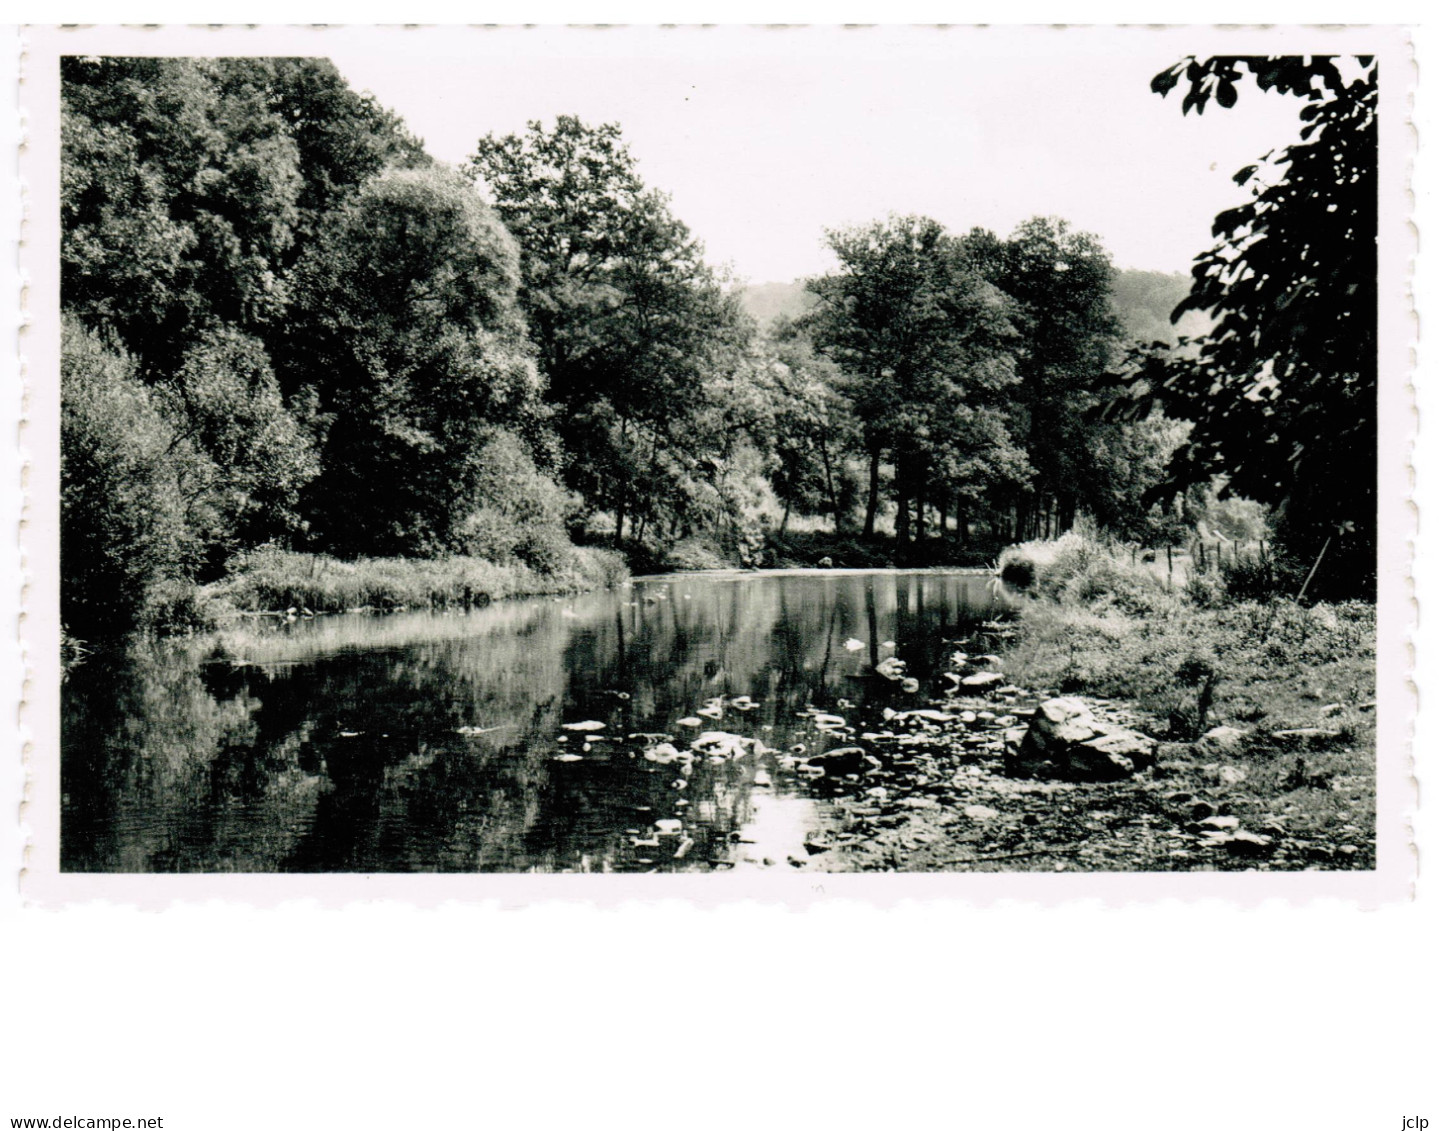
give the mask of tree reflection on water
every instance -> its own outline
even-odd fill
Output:
[[[924,684],[937,673],[946,642],[997,609],[984,577],[936,573],[676,576],[573,599],[508,602],[467,613],[336,617],[290,624],[248,624],[202,642],[145,644],[91,658],[64,685],[62,866],[66,871],[420,872],[701,870],[784,856],[815,811],[811,788],[767,755],[683,768],[644,760],[642,734],[668,734],[684,746],[697,732],[678,723],[716,697],[750,696],[759,707],[704,719],[704,728],[754,737],[779,750],[816,737],[799,713],[807,705],[860,717],[904,696],[893,682],[873,676],[874,664],[895,653]],[[581,719],[606,723],[598,738],[562,728]],[[655,822],[677,819],[683,829],[656,836]],[[759,769],[773,782],[756,786]]]

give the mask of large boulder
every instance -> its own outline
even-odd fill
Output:
[[[1082,782],[1119,781],[1151,766],[1155,763],[1155,741],[1146,736],[1100,719],[1083,700],[1076,697],[1061,697],[1048,700],[1040,705],[1018,746],[1006,751],[1006,770],[1011,776],[1051,778]]]

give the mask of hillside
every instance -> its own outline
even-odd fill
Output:
[[[789,282],[773,282],[739,287],[740,300],[745,310],[762,326],[767,326],[775,318],[781,315],[796,318],[808,312],[815,305],[815,299],[806,291],[803,279]]]
[[[1179,335],[1194,337],[1207,331],[1212,323],[1208,317],[1198,312],[1187,313],[1177,326],[1170,323],[1170,313],[1188,294],[1191,280],[1187,275],[1137,270],[1122,270],[1116,274],[1113,289],[1113,306],[1127,335],[1139,341],[1175,344]]]
[[[1204,333],[1212,323],[1201,313],[1187,313],[1177,327],[1169,322],[1169,314],[1188,293],[1190,282],[1188,275],[1138,270],[1122,270],[1117,273],[1113,290],[1114,307],[1127,336],[1140,341],[1174,344],[1180,334],[1191,337]],[[780,315],[796,318],[813,309],[814,299],[805,289],[803,279],[789,282],[773,282],[739,287],[739,294],[744,309],[763,327]]]

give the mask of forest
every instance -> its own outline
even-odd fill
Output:
[[[1265,583],[1291,595],[1373,598],[1375,572],[1377,76],[1371,59],[1350,75],[1324,57],[1184,60],[1154,78],[1153,96],[1183,91],[1182,113],[1233,106],[1245,81],[1293,97],[1302,141],[1238,173],[1253,200],[1219,216],[1189,278],[1117,270],[1101,241],[1056,216],[1033,217],[1010,232],[951,231],[927,216],[893,215],[823,234],[837,267],[795,288],[749,288],[714,267],[661,188],[647,185],[618,125],[562,116],[513,135],[479,137],[464,167],[434,161],[405,125],[321,58],[65,58],[62,73],[62,624],[77,639],[203,626],[205,592],[277,563],[485,563],[511,571],[510,592],[600,584],[620,571],[778,564],[990,564],[1009,543],[1057,536],[1080,520],[1141,551],[1208,538],[1266,546]]]

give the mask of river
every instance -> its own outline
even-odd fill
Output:
[[[940,571],[777,571],[645,577],[617,590],[572,597],[509,601],[465,612],[335,616],[289,622],[250,621],[202,641],[140,644],[87,659],[65,683],[62,731],[62,869],[74,872],[454,872],[703,870],[784,864],[822,819],[829,784],[798,772],[785,752],[854,743],[845,733],[817,725],[816,711],[839,715],[858,728],[887,708],[921,707],[952,644],[1005,604],[988,576]],[[703,733],[739,736],[741,756],[688,758],[690,744]],[[665,743],[686,757],[669,761]]]

